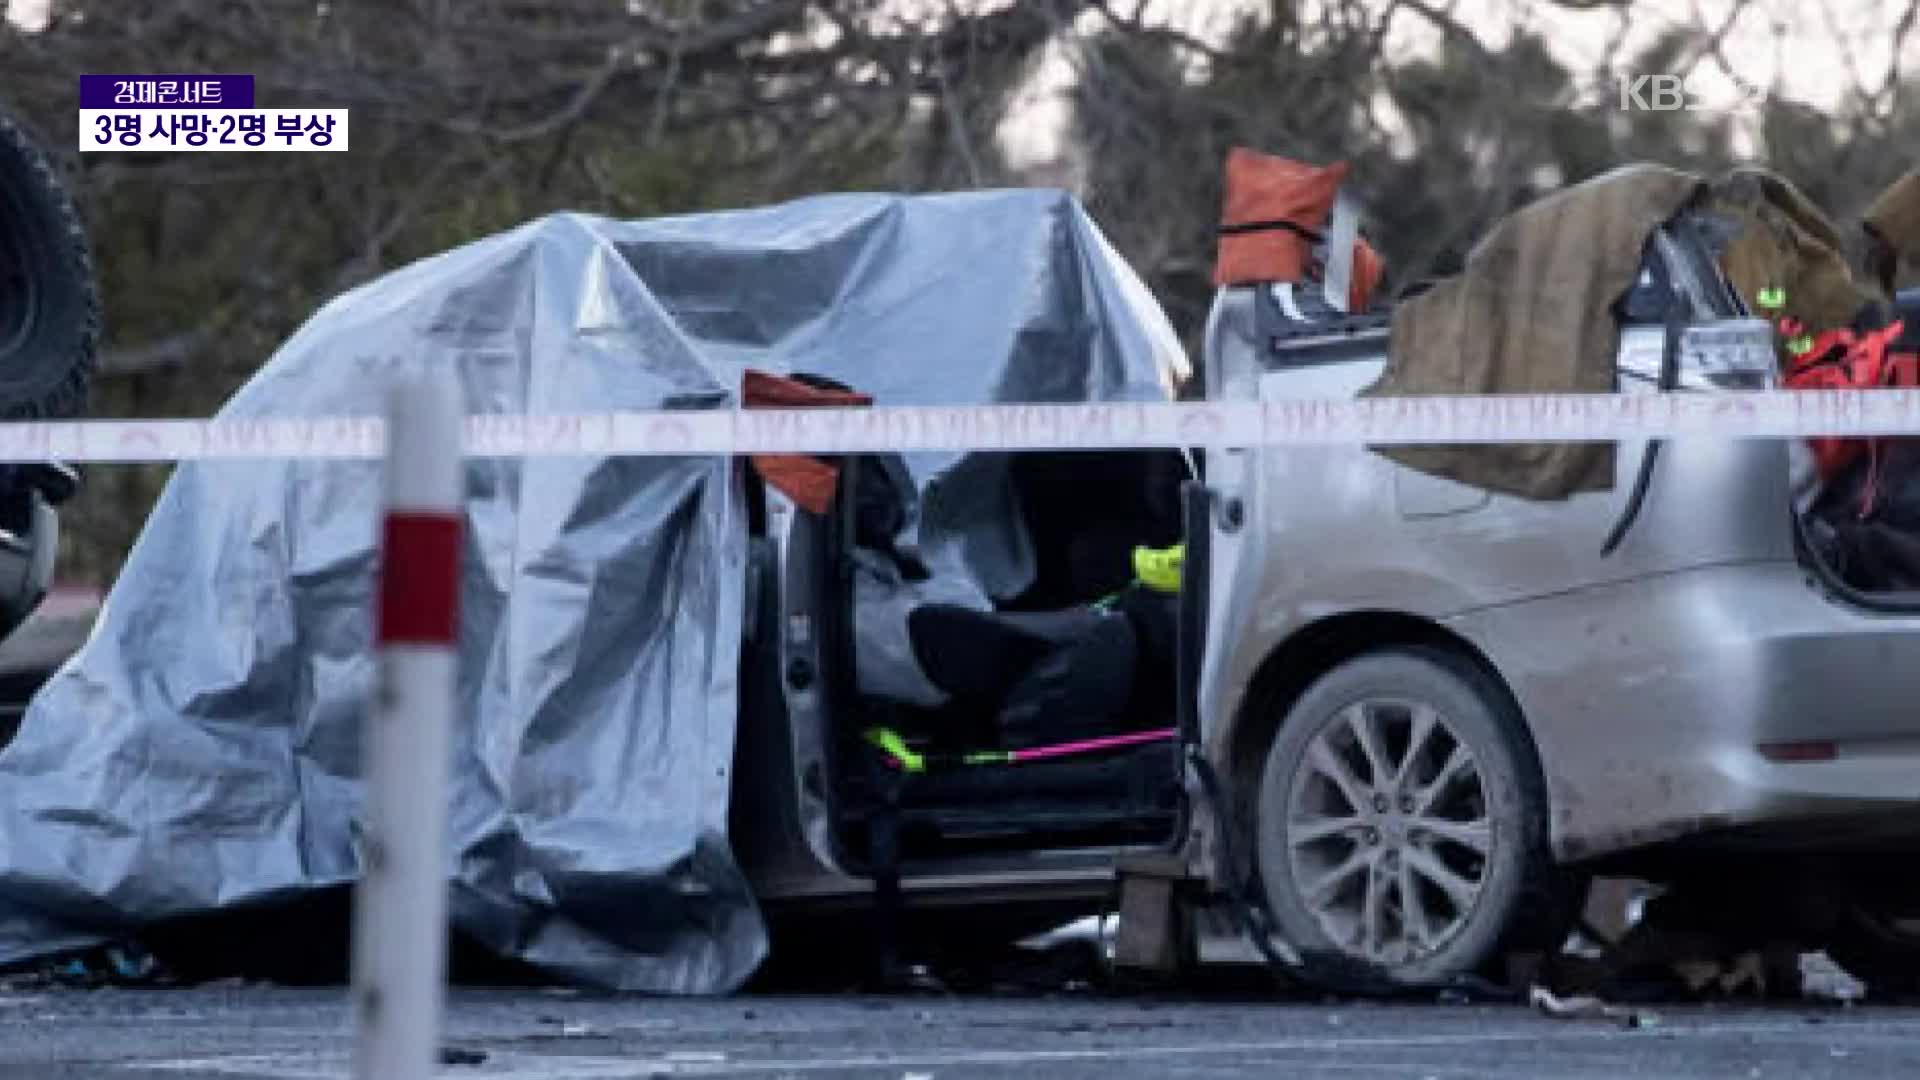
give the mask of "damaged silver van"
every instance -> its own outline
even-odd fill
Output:
[[[853,673],[854,484],[844,484],[833,513],[810,515],[764,486],[752,494],[755,562],[733,818],[734,843],[775,925],[813,926],[830,912],[927,918],[948,943],[1011,935],[1101,907],[1122,887],[1123,948],[1168,964],[1211,953],[1206,936],[1228,916],[1270,938],[1263,950],[1312,983],[1347,990],[1432,986],[1481,970],[1512,950],[1557,947],[1572,926],[1588,874],[1599,869],[1667,880],[1692,872],[1762,872],[1821,895],[1815,933],[1850,966],[1910,964],[1920,952],[1902,917],[1919,896],[1885,858],[1920,839],[1920,608],[1854,588],[1823,559],[1799,512],[1805,450],[1777,441],[1690,439],[1617,449],[1613,488],[1549,502],[1511,498],[1409,469],[1366,447],[1213,447],[1193,472],[1177,454],[1024,455],[1011,465],[1028,514],[1071,520],[1110,500],[1178,509],[1142,523],[1140,541],[1187,544],[1163,738],[1101,745],[1100,752],[1021,759],[990,745],[991,729],[930,710],[917,718],[861,692]],[[1653,302],[1624,316],[1616,372],[1621,393],[1710,393],[1775,385],[1773,335],[1729,287],[1700,231],[1682,220],[1661,229],[1646,249],[1641,281]],[[1205,334],[1205,393],[1215,400],[1348,398],[1376,381],[1386,361],[1390,314],[1307,310],[1281,289],[1247,286],[1220,291]],[[980,635],[1059,643],[1087,631],[1087,614],[1052,603],[1013,604],[981,620]],[[937,743],[956,726],[973,734],[913,770],[867,737],[881,723]],[[1041,565],[1074,566],[1072,532],[1035,531]],[[806,934],[775,935],[775,951],[808,949]],[[1920,296],[1907,294],[1901,308],[1920,321]]]

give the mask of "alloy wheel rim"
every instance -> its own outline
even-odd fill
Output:
[[[1308,742],[1290,785],[1285,836],[1292,879],[1299,900],[1338,948],[1360,959],[1389,966],[1416,962],[1438,950],[1464,927],[1485,887],[1497,843],[1478,757],[1438,709],[1421,702],[1365,698],[1332,714]]]

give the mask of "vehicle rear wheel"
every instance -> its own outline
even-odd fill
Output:
[[[76,211],[45,156],[4,112],[0,112],[0,419],[65,418],[79,413],[83,406],[96,355],[100,330],[100,306],[84,228]]]
[[[1408,649],[1375,653],[1351,660],[1321,677],[1291,706],[1269,751],[1258,802],[1258,867],[1278,931],[1302,953],[1305,978],[1331,990],[1359,992],[1434,986],[1481,969],[1508,950],[1546,947],[1563,941],[1573,914],[1566,877],[1554,867],[1546,841],[1547,801],[1531,741],[1502,693],[1471,664],[1441,651]]]

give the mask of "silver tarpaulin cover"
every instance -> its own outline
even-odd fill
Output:
[[[930,196],[830,195],[772,207],[635,222],[558,214],[398,270],[326,304],[219,413],[223,418],[378,415],[390,373],[412,364],[456,368],[473,414],[734,408],[744,369],[826,374],[892,404],[1163,398],[1184,361],[1163,315],[1070,196],[1033,190]],[[739,473],[727,460],[631,457],[469,461],[459,692],[448,865],[455,925],[492,950],[587,985],[708,994],[737,988],[764,956],[765,930],[726,836],[746,558]],[[34,700],[16,742],[0,755],[0,963],[130,936],[165,920],[283,903],[355,878],[358,737],[373,676],[370,609],[381,479],[376,463],[249,461],[182,465],[141,534],[90,641]],[[1015,592],[1033,573],[999,459],[921,454],[908,462],[923,499],[916,543],[996,596]]]

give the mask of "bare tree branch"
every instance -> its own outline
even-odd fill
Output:
[[[203,324],[173,335],[137,346],[108,349],[102,353],[97,366],[99,377],[110,378],[149,374],[158,371],[183,368],[195,357],[208,349],[215,337],[212,327]]]

